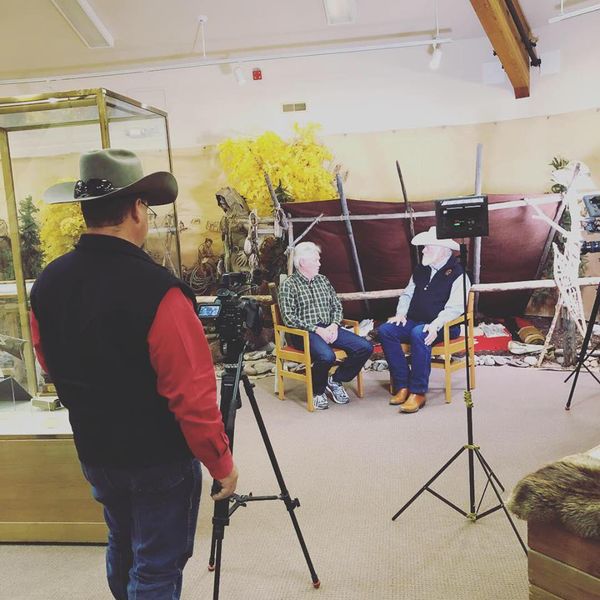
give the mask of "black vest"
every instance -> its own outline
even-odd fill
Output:
[[[431,267],[418,265],[413,273],[413,280],[415,287],[407,315],[409,319],[421,323],[429,323],[434,320],[445,305],[449,298],[452,286],[456,279],[462,275],[463,270],[457,257],[452,255],[447,262],[433,277],[430,282]]]
[[[150,466],[192,456],[180,429],[163,396],[156,391],[156,376],[150,361],[147,337],[160,302],[170,288],[177,286],[195,303],[193,291],[162,267],[153,262],[148,255],[132,243],[110,236],[86,234],[82,236],[75,250],[50,263],[35,282],[31,292],[31,305],[39,325],[43,352],[60,400],[68,409],[76,447],[81,461],[90,465],[113,467]]]

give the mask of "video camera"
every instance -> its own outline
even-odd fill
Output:
[[[205,325],[213,325],[220,339],[222,352],[228,361],[234,362],[244,346],[244,339],[248,331],[256,335],[262,330],[262,310],[258,302],[250,298],[241,297],[242,293],[248,289],[249,284],[248,280],[250,273],[223,273],[221,281],[222,287],[217,290],[215,303],[200,303],[198,309],[198,316]]]
[[[581,256],[589,253],[596,253],[600,252],[600,241],[591,241],[587,242],[581,242]]]
[[[584,195],[583,198],[584,205],[590,217],[583,219],[585,229],[589,232],[596,232],[600,231],[600,195]],[[600,241],[585,241],[581,243],[581,255],[600,252]]]

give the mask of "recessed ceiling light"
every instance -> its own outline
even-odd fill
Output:
[[[323,0],[324,7],[328,24],[331,25],[347,24],[354,23],[356,19],[356,0]]]

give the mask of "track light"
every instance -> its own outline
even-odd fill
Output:
[[[123,69],[67,74],[53,74],[52,78],[57,81],[77,80],[91,78],[104,78],[108,76],[140,74],[165,71],[192,69],[203,67],[219,65],[228,65],[252,62],[256,63],[268,61],[357,53],[374,52],[404,48],[425,47],[431,47],[434,43],[440,46],[454,41],[450,38],[442,38],[438,39],[430,39],[399,41],[391,41],[379,44],[356,44],[332,47],[321,47],[295,50],[286,53],[281,52],[221,58],[210,58],[182,63],[176,62],[140,67],[132,67]],[[35,83],[42,83],[47,81],[48,77],[40,77],[5,79],[0,79],[0,85]]]
[[[208,17],[204,15],[199,15],[197,18],[197,27],[193,45],[191,51],[195,53],[201,50],[204,58],[206,58],[206,50],[205,31],[204,27],[206,22],[208,21]]]
[[[438,5],[438,1],[434,0],[435,20],[435,36],[432,43],[433,50],[429,65],[430,70],[437,70],[440,66],[442,58],[442,50],[439,43],[439,28]]]
[[[443,56],[441,47],[434,43],[433,46],[433,50],[431,58],[429,63],[429,67],[431,70],[435,70],[439,69],[441,62]]]
[[[587,14],[600,10],[600,4],[598,4],[564,13],[564,0],[561,0],[561,6],[560,15],[549,19],[550,24],[564,20],[570,18]]]
[[[56,8],[86,45],[90,48],[105,48],[114,46],[114,40],[111,33],[103,23],[90,5],[87,0],[51,0]]]
[[[439,69],[441,63],[442,57],[442,49],[438,44],[434,42],[433,45],[433,50],[431,58],[429,63],[429,67],[431,70],[435,70]]]
[[[236,64],[233,68],[233,73],[237,82],[240,86],[244,85],[247,81],[240,64]]]

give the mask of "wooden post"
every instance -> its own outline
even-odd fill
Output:
[[[293,264],[294,242],[294,237],[293,224],[290,220],[288,223],[288,247],[289,253],[288,251],[287,272],[288,276],[291,276],[293,273]]]
[[[408,232],[410,236],[409,243],[410,253],[413,267],[420,264],[420,257],[418,248],[410,243],[410,242],[415,235],[414,222],[413,210],[409,203],[401,170],[398,159],[396,162],[396,166],[398,175],[400,180],[406,214],[409,215],[408,224]]]
[[[350,220],[346,218],[344,220],[350,244],[353,260],[357,275],[360,291],[365,292],[363,277],[352,228]],[[341,205],[343,217],[348,217],[349,213],[341,178],[339,174],[336,174],[336,179]],[[365,299],[364,301],[367,311],[370,315],[370,308],[369,301]]]
[[[567,308],[564,304],[561,308],[560,319],[560,330],[562,330],[563,340],[563,366],[568,367],[574,366],[577,362],[577,348],[576,350],[577,332],[575,322],[571,317]]]
[[[480,283],[481,265],[481,237],[475,237],[473,243],[473,283]],[[475,195],[481,195],[482,189],[482,158],[483,146],[480,142],[477,146],[476,161],[475,190]],[[475,293],[474,300],[474,314],[477,314],[479,296]]]
[[[265,179],[271,199],[272,200],[275,211],[279,209],[280,208],[280,204],[275,193],[272,183],[268,174],[265,170],[264,175]]]

